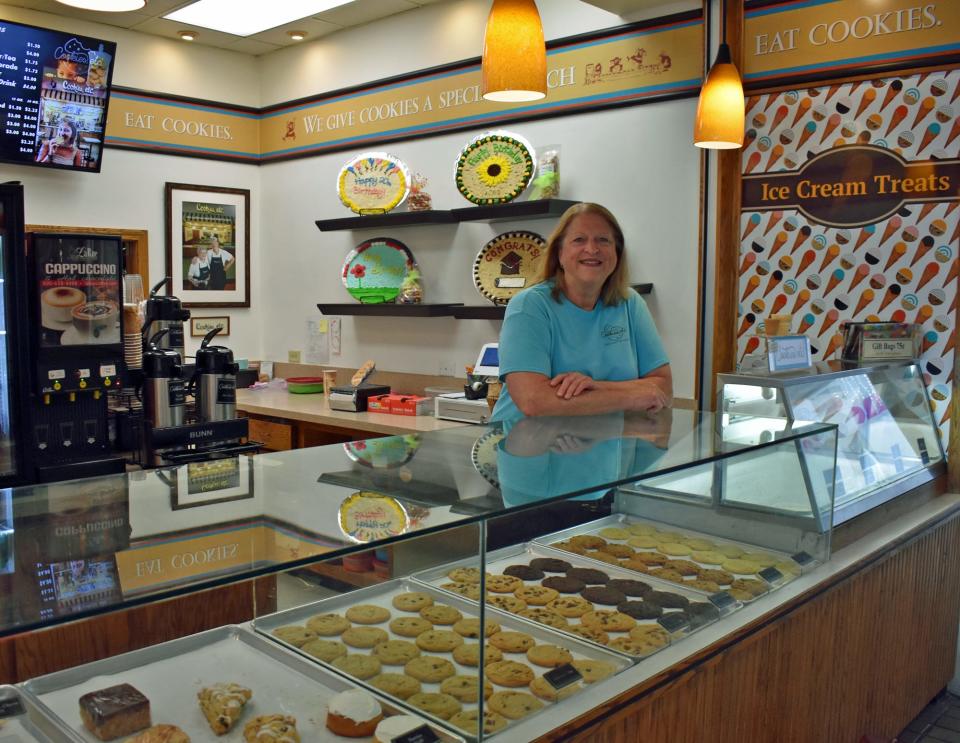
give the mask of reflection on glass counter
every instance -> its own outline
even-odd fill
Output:
[[[724,412],[725,424],[769,430],[762,422],[764,416],[795,422],[801,420],[836,424],[838,428],[838,447],[836,469],[834,524],[839,524],[935,476],[944,469],[944,454],[920,368],[912,362],[865,366],[826,361],[798,375],[754,376],[743,374],[719,374],[718,409]],[[817,466],[809,466],[815,480],[820,472]]]

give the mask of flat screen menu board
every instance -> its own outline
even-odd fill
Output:
[[[112,42],[0,20],[0,161],[99,173],[116,44]]]

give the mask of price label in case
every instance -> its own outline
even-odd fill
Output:
[[[25,714],[25,710],[21,701],[19,698],[12,698],[0,699],[0,719],[15,717]]]
[[[438,743],[440,739],[429,726],[424,725],[393,739],[393,743]]]
[[[735,606],[736,602],[735,598],[725,590],[709,595],[708,600],[722,615],[731,611],[732,611]]]
[[[672,635],[681,632],[686,631],[689,627],[689,622],[685,615],[679,612],[665,614],[658,619],[659,624],[668,632]]]
[[[783,574],[777,569],[773,567],[768,567],[759,571],[759,576],[769,583],[774,585],[777,584],[783,580]]]
[[[543,674],[543,677],[554,689],[559,690],[576,682],[582,679],[582,675],[573,665],[568,663],[560,666]]]
[[[802,568],[810,565],[813,561],[813,557],[804,551],[800,551],[792,555],[791,559],[795,562]]]

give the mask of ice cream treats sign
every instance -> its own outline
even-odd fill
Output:
[[[744,38],[744,77],[747,83],[766,83],[775,79],[810,80],[820,79],[846,71],[857,74],[873,69],[886,69],[954,61],[960,54],[960,38],[956,35],[960,24],[960,3],[953,0],[803,0],[749,0],[745,5]]]
[[[907,202],[942,202],[960,199],[960,159],[915,161],[909,162],[892,150],[871,145],[847,145],[820,153],[805,162],[799,170],[749,174],[743,177],[743,209],[754,211],[796,209],[813,222],[832,227],[859,227],[878,222],[893,215]]]

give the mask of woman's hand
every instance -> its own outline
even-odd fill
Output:
[[[666,407],[669,407],[670,401],[666,394],[661,387],[653,383],[648,383],[644,384],[643,380],[639,380],[641,385],[634,397],[631,409],[637,411],[644,411],[650,413],[656,413]]]
[[[590,376],[575,372],[568,372],[557,375],[550,380],[550,385],[556,388],[556,396],[568,400],[579,395],[587,390],[598,389],[598,384]]]

